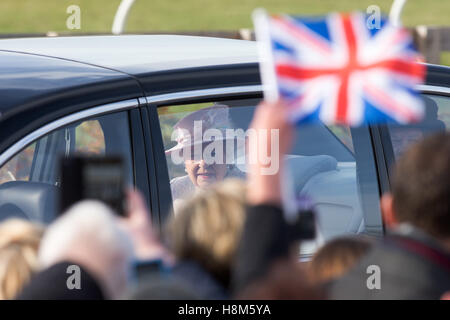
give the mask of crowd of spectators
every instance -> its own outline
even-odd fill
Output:
[[[281,179],[285,169],[281,160],[279,171],[273,175],[261,175],[261,170],[268,165],[257,161],[248,166],[247,181],[229,179],[199,191],[179,207],[162,233],[154,229],[145,203],[138,191],[130,190],[127,195],[128,211],[126,217],[119,217],[107,206],[97,201],[85,200],[73,206],[47,227],[16,219],[0,223],[0,299],[443,299],[448,298],[450,290],[450,133],[440,133],[424,139],[408,149],[396,163],[391,192],[382,196],[381,205],[386,231],[384,239],[355,236],[338,237],[324,244],[309,261],[300,261],[298,254],[299,238],[290,237],[292,225],[284,218]],[[294,127],[287,119],[286,109],[281,102],[271,104],[262,102],[257,109],[250,127],[257,130],[279,130],[279,158],[287,154],[292,143]],[[381,271],[381,289],[372,291],[367,284],[368,278],[367,267],[376,265]],[[257,154],[261,135],[255,135],[249,140],[250,151]]]

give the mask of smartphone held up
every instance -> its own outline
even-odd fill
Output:
[[[75,155],[75,156],[61,158],[60,163],[61,188],[59,206],[59,213],[63,212],[76,202],[87,199],[99,200],[112,208],[114,212],[121,216],[125,216],[125,198],[123,165],[123,161],[120,157],[112,156],[104,157]]]

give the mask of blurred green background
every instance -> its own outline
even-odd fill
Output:
[[[127,32],[180,31],[237,30],[241,28],[253,28],[250,16],[253,9],[257,7],[264,7],[271,13],[286,13],[306,15],[323,14],[332,11],[342,11],[365,10],[370,5],[378,5],[386,14],[389,10],[393,0],[217,0],[136,0],[128,19]],[[114,15],[121,0],[0,0],[0,33],[45,33],[49,31],[83,33],[102,32],[110,32]],[[404,8],[403,21],[406,26],[425,25],[432,26],[441,25],[449,25],[450,0],[409,0]],[[81,30],[70,31],[66,27],[66,20],[69,15],[66,12],[67,7],[72,4],[79,5],[81,9]],[[443,58],[443,63],[450,64],[450,54],[446,53]]]
[[[137,0],[129,15],[127,31],[167,31],[210,30],[235,30],[241,28],[251,28],[252,24],[250,16],[253,9],[257,7],[265,7],[270,13],[320,14],[335,11],[365,10],[370,5],[378,5],[384,13],[388,13],[392,0],[241,0]],[[121,0],[0,0],[0,29],[2,33],[62,31],[67,31],[65,22],[67,17],[66,8],[72,4],[80,5],[82,13],[82,24],[80,32],[109,32],[113,21],[114,14]],[[405,25],[410,26],[422,24],[427,25],[449,25],[450,1],[446,0],[409,0],[404,9],[403,20]]]

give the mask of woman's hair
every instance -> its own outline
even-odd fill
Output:
[[[20,292],[22,288],[30,279],[32,275],[38,268],[38,250],[44,229],[43,227],[25,220],[14,218],[0,223],[0,299],[12,299]]]
[[[245,185],[243,181],[238,179],[228,179],[205,190],[198,190],[191,199],[187,200],[178,208],[177,213],[168,224],[168,244],[178,260],[190,260],[198,263],[225,286],[229,287],[231,265],[235,256],[245,218]]]
[[[337,238],[328,242],[316,252],[308,266],[309,274],[312,281],[318,284],[322,284],[340,277],[350,270],[354,266],[355,266],[362,257],[368,252],[372,245],[372,243],[368,238],[353,236]]]
[[[325,292],[322,287],[314,285],[307,277],[306,271],[302,265],[291,259],[279,259],[270,266],[265,276],[252,283],[239,292],[234,298],[241,300],[312,300],[327,299]]]

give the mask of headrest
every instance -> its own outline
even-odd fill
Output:
[[[337,160],[332,157],[327,155],[307,156],[297,156],[292,155],[286,157],[287,164],[290,169],[289,173],[292,177],[295,188],[295,194],[298,195],[302,190],[307,181],[313,176],[319,173],[327,171],[335,170],[337,166]]]
[[[48,223],[52,221],[55,216],[55,202],[58,189],[56,186],[50,184],[37,182],[19,181],[11,181],[0,185],[0,221],[8,218],[15,217],[23,218],[44,223]]]

